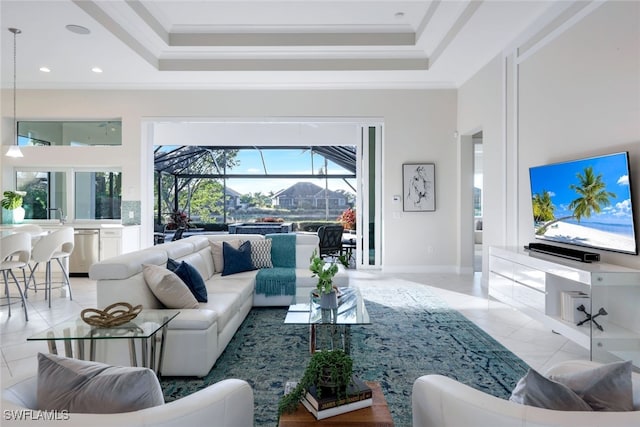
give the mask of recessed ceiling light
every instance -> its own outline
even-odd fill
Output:
[[[42,72],[48,73],[51,72],[51,69],[47,67],[44,66],[39,68],[39,70]]]
[[[94,67],[90,70],[93,71],[95,73],[101,73],[104,71],[100,68],[98,67]]]
[[[65,28],[70,31],[77,34],[85,35],[90,34],[90,30],[88,28],[78,25],[70,24],[65,26]]]

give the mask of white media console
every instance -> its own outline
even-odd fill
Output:
[[[569,339],[590,350],[592,360],[607,362],[619,360],[632,360],[635,367],[640,367],[640,271],[606,263],[585,263],[513,248],[490,247],[489,264],[489,295],[516,308]],[[586,294],[583,305],[586,312],[595,316],[601,308],[606,311],[606,315],[601,314],[593,319],[602,327],[602,331],[590,320],[580,326],[562,319],[562,292],[579,291]],[[573,313],[578,321],[587,317],[583,312]]]

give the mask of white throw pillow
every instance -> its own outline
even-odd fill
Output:
[[[533,369],[529,369],[526,375],[519,380],[510,397],[509,400],[513,402],[525,405],[554,410],[575,411],[592,411],[592,408],[579,396],[567,386],[544,377]]]
[[[164,404],[163,393],[157,377],[153,371],[147,368],[110,366],[102,363],[85,361],[48,354],[38,353],[37,395],[38,409],[49,411],[57,410],[72,413],[119,413],[135,411]]]
[[[160,302],[168,308],[178,309],[182,308],[187,309],[195,309],[199,308],[199,304],[185,283],[173,272],[161,266],[150,264],[143,264],[143,275],[147,285]]]
[[[630,411],[634,410],[633,403],[632,378],[632,364],[630,360],[625,362],[615,362],[596,367],[592,369],[564,374],[552,375],[550,378],[569,387],[596,411]]]
[[[210,241],[210,246],[213,259],[214,268],[214,272],[219,273],[223,272],[224,268],[223,245],[223,241]],[[239,239],[233,239],[229,240],[224,240],[235,249],[238,249],[243,241]]]

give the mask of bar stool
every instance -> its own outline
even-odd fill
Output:
[[[10,274],[17,287],[23,305],[25,316],[25,320],[28,321],[27,307],[24,294],[20,285],[13,271],[15,269],[23,269],[23,277],[26,277],[24,270],[28,265],[30,259],[31,247],[31,235],[28,233],[15,233],[10,235],[0,238],[0,270],[2,271],[5,287],[5,293],[7,301],[8,311],[8,316],[11,317],[11,298],[9,290],[9,276]]]
[[[21,232],[30,233],[30,234],[35,236],[40,235],[44,232],[42,228],[39,225],[35,224],[24,224],[22,225],[17,226],[13,229],[17,232]]]
[[[66,285],[69,291],[69,296],[72,301],[72,295],[69,276],[63,262],[64,258],[69,258],[74,247],[74,229],[71,227],[64,227],[43,236],[35,242],[31,251],[31,260],[34,264],[31,268],[31,273],[25,289],[25,297],[29,298],[27,294],[28,289],[32,289],[37,292],[38,289],[45,289],[45,299],[49,298],[49,307],[51,307],[51,290],[60,288]],[[52,279],[51,264],[54,259],[62,269],[63,278],[59,286],[52,286]],[[45,276],[45,283],[36,283],[34,275],[35,271],[40,263],[46,263]],[[33,285],[30,283],[33,279]]]

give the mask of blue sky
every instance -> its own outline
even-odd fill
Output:
[[[263,155],[268,174],[309,174],[313,172],[318,173],[320,169],[324,167],[324,157],[318,154],[314,154],[312,163],[311,153],[309,149],[292,147],[291,149],[275,150],[263,150]],[[255,193],[260,192],[267,195],[270,191],[276,192],[285,189],[298,182],[311,182],[321,187],[325,188],[325,179],[320,178],[314,179],[304,179],[294,178],[290,179],[274,178],[262,178],[258,179],[228,179],[227,184],[230,188],[242,194]],[[248,147],[239,151],[237,158],[240,164],[228,173],[239,174],[254,174],[258,176],[264,175],[264,167],[262,158],[258,150]],[[356,192],[342,179],[328,179],[329,189],[334,191],[340,189],[353,193]],[[350,173],[329,160],[326,165],[330,174],[345,174]],[[162,150],[170,150],[176,148],[173,146],[164,146]],[[349,179],[350,184],[355,188],[356,184],[355,179]]]
[[[264,160],[269,174],[309,174],[315,171],[317,173],[324,164],[324,157],[315,154],[313,160],[313,168],[311,162],[311,152],[307,149],[291,147],[291,149],[281,150],[263,150]],[[304,181],[311,182],[322,187],[325,187],[325,180],[320,178],[314,179],[281,179],[271,178],[247,179],[229,179],[226,184],[232,189],[242,194],[262,192],[260,193],[267,194],[271,191],[275,192],[289,187],[297,182]],[[264,175],[264,168],[259,150],[244,149],[239,151],[237,158],[240,164],[230,173]],[[354,193],[356,192],[341,179],[329,179],[329,189],[334,191],[340,189]],[[348,172],[329,160],[327,165],[330,174],[344,174]],[[176,147],[167,145],[163,150],[169,150]],[[351,186],[355,187],[355,179],[350,179]]]
[[[577,174],[582,173],[586,167],[592,166],[595,175],[602,175],[602,179],[606,185],[606,191],[614,193],[616,197],[610,199],[611,205],[603,209],[602,215],[592,216],[590,220],[598,222],[602,221],[611,222],[629,222],[632,216],[630,192],[626,153],[620,153],[611,155],[570,162],[534,167],[530,169],[532,195],[540,193],[544,190],[550,192],[552,201],[555,207],[555,214],[556,218],[572,214],[566,207],[579,195],[568,186],[572,184],[579,185]]]
[[[269,174],[295,173],[302,174],[312,173],[311,156],[308,150],[296,149],[298,150],[267,150],[263,151],[265,163]],[[312,182],[324,188],[325,184],[325,179],[272,179],[265,178],[257,180],[245,179],[229,179],[228,186],[241,194],[261,192],[266,195],[271,191],[275,192],[288,187],[300,181]],[[262,175],[264,171],[262,160],[257,150],[241,150],[237,158],[240,162],[239,166],[233,169],[233,173]],[[354,191],[340,179],[329,180],[329,188],[332,190],[343,189],[352,193]],[[318,172],[320,168],[324,166],[324,158],[318,155],[314,155],[313,164],[313,171]],[[329,160],[328,165],[329,173],[343,174],[348,172]],[[355,178],[351,182],[355,188]]]

